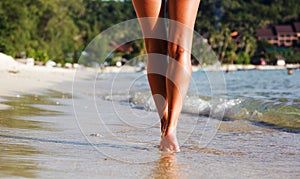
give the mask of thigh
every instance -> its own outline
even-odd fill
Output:
[[[200,2],[200,0],[168,0],[168,11],[170,20],[169,31],[169,39],[168,39],[173,45],[171,46],[178,45],[187,50],[191,49],[193,33],[195,22],[197,15],[198,9]]]
[[[193,28],[197,14],[199,5],[200,4],[200,0],[168,0],[169,19],[173,20],[177,21],[189,27],[189,28]]]
[[[164,17],[165,17],[165,0],[132,0],[137,16],[139,19],[140,26],[141,26],[145,42],[147,51],[149,53],[155,53],[166,54],[167,48],[167,35]]]
[[[144,36],[148,38],[150,36],[154,34],[152,33],[158,32],[165,33],[165,26],[162,19],[158,19],[160,18],[164,18],[165,16],[165,0],[132,0],[134,7],[136,13],[140,23]]]

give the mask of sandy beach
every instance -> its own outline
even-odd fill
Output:
[[[182,114],[179,123],[178,136],[181,147],[181,153],[164,153],[157,150],[160,136],[158,116],[155,111],[148,111],[129,105],[121,99],[117,101],[111,100],[104,96],[116,89],[116,94],[127,86],[129,80],[133,81],[144,76],[144,73],[121,74],[117,77],[113,74],[93,71],[39,67],[32,67],[16,64],[13,61],[0,64],[1,81],[0,114],[0,178],[296,178],[300,177],[300,153],[299,134],[275,129],[270,127],[255,125],[248,121],[242,120],[230,120],[222,121],[200,116],[188,114]],[[114,95],[118,98],[123,98],[123,96]]]
[[[30,66],[23,64],[17,62],[11,57],[4,54],[0,54],[0,71],[1,75],[0,80],[1,85],[0,92],[2,95],[14,95],[27,93],[38,90],[48,89],[55,84],[65,81],[72,81],[75,73],[75,69],[51,68],[43,66]]]

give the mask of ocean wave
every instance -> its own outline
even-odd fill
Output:
[[[259,125],[263,125],[277,129],[283,129],[287,131],[293,131],[300,132],[300,104],[299,100],[284,99],[284,98],[268,100],[241,97],[239,98],[219,98],[207,96],[187,96],[183,105],[182,112],[194,115],[206,116],[223,120],[247,120]],[[134,108],[150,111],[156,111],[155,105],[150,92],[140,91],[134,91],[136,92],[126,95],[118,94],[105,96],[104,99],[109,100],[118,101],[124,103],[124,102]]]

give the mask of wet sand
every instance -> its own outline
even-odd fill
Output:
[[[109,82],[105,79],[95,84],[83,78],[78,79],[74,98],[72,98],[72,81],[65,80],[53,82],[49,82],[49,86],[33,87],[26,91],[18,91],[10,92],[11,86],[6,92],[2,89],[1,105],[6,106],[0,110],[0,177],[7,178],[141,178],[269,178],[298,178],[300,174],[300,154],[299,133],[290,133],[251,123],[247,121],[222,121],[186,114],[182,114],[179,124],[178,134],[181,152],[173,154],[162,153],[158,149],[160,132],[158,118],[155,112],[134,108],[126,104],[105,100],[100,94],[110,92]],[[122,89],[123,84],[119,83],[116,88]],[[92,95],[95,90],[99,91],[96,95]],[[93,88],[84,88],[95,85]],[[13,79],[12,74],[8,75]]]

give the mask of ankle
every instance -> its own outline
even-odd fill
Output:
[[[174,136],[175,135],[176,137],[176,127],[170,127],[166,128],[167,129],[163,132],[162,133],[162,137],[167,136]]]

